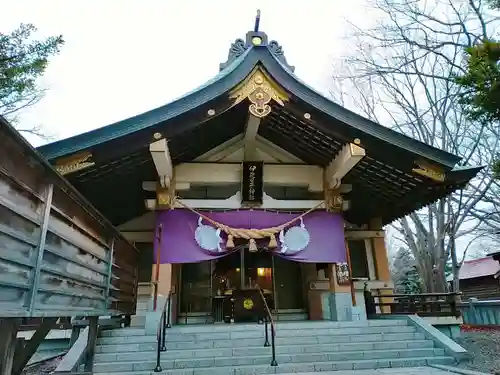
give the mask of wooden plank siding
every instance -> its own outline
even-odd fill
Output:
[[[462,293],[462,301],[467,301],[471,298],[476,298],[479,300],[500,299],[500,280],[495,278],[491,274],[491,276],[460,280],[460,290]]]
[[[137,290],[139,252],[98,212],[21,137],[0,117],[0,317],[42,317],[97,316],[134,313]]]

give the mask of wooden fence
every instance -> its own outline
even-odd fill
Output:
[[[81,194],[50,166],[48,162],[19,135],[4,119],[0,117],[0,316],[29,318],[38,317],[103,316],[107,315],[130,314],[135,312],[138,276],[137,268],[139,252],[93,207],[85,200]]]

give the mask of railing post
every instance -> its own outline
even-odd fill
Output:
[[[87,350],[84,367],[85,371],[91,373],[93,372],[94,357],[96,340],[97,340],[98,328],[98,316],[88,317],[89,324],[89,328],[87,342]]]
[[[265,340],[264,347],[268,347],[270,346],[268,338],[268,318],[267,315],[264,319],[265,331]]]
[[[469,307],[470,320],[469,324],[475,325],[480,325],[481,323],[480,315],[477,310],[475,304],[478,300],[477,298],[471,298],[469,299],[469,303],[470,309]]]
[[[165,309],[162,313],[162,342],[161,351],[166,351],[166,313]]]
[[[169,292],[167,298],[168,298],[167,305],[167,323],[166,327],[169,328],[171,328],[171,306],[172,292]]]
[[[162,371],[161,362],[161,346],[162,344],[161,339],[162,331],[161,326],[159,323],[157,334],[157,351],[156,366],[154,370],[154,372],[160,372]]]
[[[272,357],[271,366],[278,366],[278,364],[276,360],[275,345],[275,335],[274,324],[271,324],[271,332],[272,350]],[[267,328],[266,331],[267,333]]]
[[[108,262],[107,269],[106,283],[105,298],[105,308],[106,310],[110,309],[111,293],[112,276],[113,268],[114,255],[115,237],[113,237],[110,243],[109,254],[107,258]]]

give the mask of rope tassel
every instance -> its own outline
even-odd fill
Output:
[[[227,241],[226,244],[226,248],[230,248],[231,249],[235,247],[234,242],[234,240],[233,235],[228,235]]]
[[[255,239],[251,238],[249,241],[249,251],[252,252],[257,252],[258,250],[257,245]]]
[[[277,247],[278,245],[277,246],[277,241],[275,236],[274,234],[270,236],[270,240],[268,246],[269,248],[273,249]]]

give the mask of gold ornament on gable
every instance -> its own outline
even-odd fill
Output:
[[[412,171],[420,175],[439,182],[444,182],[446,177],[444,172],[438,168],[422,163],[416,163],[418,167],[419,168],[413,168]]]
[[[89,152],[85,152],[83,153],[79,153],[66,158],[61,159],[56,162],[54,167],[61,175],[65,175],[76,172],[81,170],[96,165],[91,159],[93,155]]]
[[[230,98],[235,99],[235,105],[246,99],[250,100],[249,112],[256,117],[262,118],[268,115],[271,111],[271,107],[270,102],[273,101],[283,106],[285,102],[289,99],[288,95],[269,77],[259,68],[257,68],[239,85],[230,93]]]

